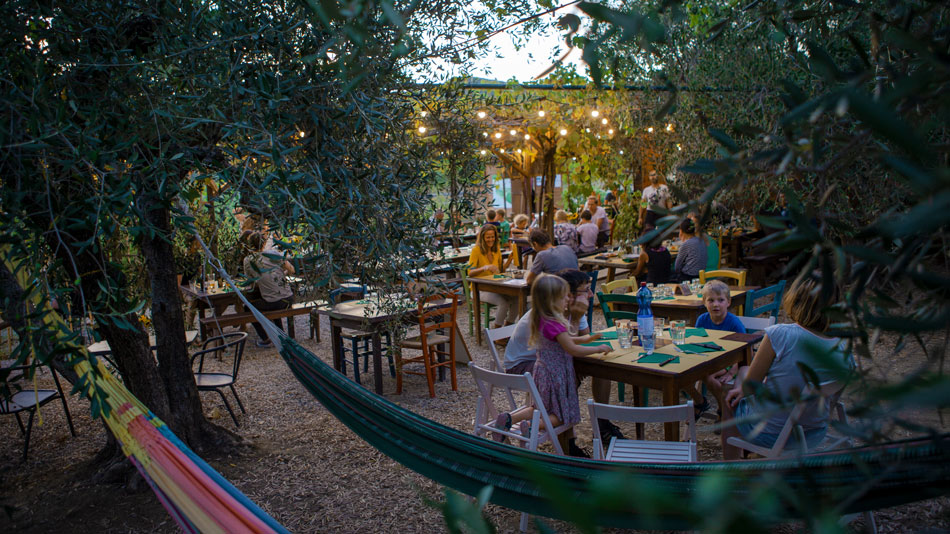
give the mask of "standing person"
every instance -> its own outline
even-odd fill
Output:
[[[511,224],[506,219],[506,212],[503,208],[496,210],[496,217],[495,221],[499,223],[500,237],[500,245],[506,248],[510,237]]]
[[[579,253],[584,254],[594,252],[598,248],[597,243],[599,232],[597,226],[592,223],[591,218],[592,216],[590,211],[586,210],[581,213],[580,224],[577,228],[577,232],[579,237]]]
[[[736,418],[736,425],[724,425],[721,435],[724,460],[739,459],[740,450],[728,443],[728,437],[739,436],[754,444],[768,448],[773,446],[789,415],[789,411],[765,395],[746,397],[744,382],[762,383],[770,398],[785,402],[792,402],[806,385],[801,365],[809,366],[822,383],[836,376],[830,370],[821,366],[822,361],[838,361],[850,368],[853,364],[851,357],[844,353],[842,339],[824,335],[831,322],[825,312],[838,298],[837,287],[826,296],[816,278],[809,277],[796,280],[783,298],[782,307],[793,323],[777,324],[766,328],[764,337],[750,366],[739,369],[735,385],[726,395],[722,409],[724,422]],[[797,422],[803,427],[806,444],[811,448],[821,442],[827,430],[828,418],[820,412],[818,402],[811,401]],[[794,432],[792,440],[797,441]]]
[[[554,229],[556,244],[569,246],[576,254],[579,249],[579,245],[577,231],[576,227],[568,221],[567,213],[563,210],[557,210],[555,214],[555,224]]]
[[[663,246],[661,237],[658,233],[649,242],[642,244],[636,267],[630,272],[630,276],[639,277],[636,279],[652,284],[661,284],[669,282],[672,270],[672,258],[668,249]],[[655,230],[653,226],[645,226],[640,236]],[[645,273],[645,279],[638,278]]]
[[[600,335],[574,336],[569,333],[570,324],[564,315],[569,303],[569,285],[564,279],[553,275],[542,275],[532,287],[531,295],[532,301],[530,343],[537,347],[537,358],[534,367],[534,377],[541,400],[549,414],[552,425],[556,427],[565,424],[572,426],[580,422],[580,407],[577,394],[577,380],[573,364],[573,357],[610,352],[610,347],[605,345],[591,346],[582,345],[599,339]],[[499,414],[495,426],[506,429],[520,421],[522,435],[528,435],[530,431],[528,419],[533,411],[533,407],[526,407],[515,412]],[[570,456],[590,457],[587,453],[577,446],[574,438],[564,431],[557,436],[561,446]],[[494,434],[494,440],[503,441],[505,436]]]
[[[565,269],[578,269],[578,258],[572,249],[565,245],[554,246],[548,234],[539,228],[533,228],[529,234],[529,241],[536,254],[531,268],[525,280],[529,285],[541,273],[553,274]]]
[[[638,223],[642,226],[646,224],[656,226],[656,220],[663,216],[661,210],[668,210],[672,208],[672,201],[667,185],[659,183],[659,176],[655,169],[650,169],[649,174],[650,185],[643,189],[643,191]]]
[[[682,281],[698,277],[700,270],[705,270],[707,262],[707,247],[701,238],[697,236],[694,222],[690,218],[685,218],[680,225],[679,238],[682,242],[674,266],[673,281]]]
[[[591,194],[588,198],[584,210],[590,211],[592,223],[597,227],[598,231],[596,242],[596,247],[601,247],[608,241],[610,227],[607,213],[604,207],[599,205],[599,198],[596,194]]]
[[[492,274],[500,274],[506,270],[511,260],[505,261],[500,250],[497,227],[486,223],[480,230],[469,260],[469,276],[476,276]],[[479,291],[479,300],[493,304],[497,307],[495,314],[495,329],[513,323],[517,320],[517,299],[513,296],[506,296],[486,291]],[[476,290],[473,283],[471,290]]]
[[[255,285],[261,296],[261,300],[252,303],[261,311],[269,311],[287,309],[293,305],[293,291],[286,279],[286,275],[291,275],[295,272],[293,266],[287,261],[274,259],[281,254],[271,249],[265,249],[265,237],[259,232],[253,232],[245,237],[246,245],[250,252],[243,260],[244,273],[247,278],[255,280]],[[260,339],[256,344],[260,347],[272,347],[272,342],[263,327],[256,320],[253,325]],[[272,320],[277,327],[282,329],[282,319]]]
[[[590,288],[590,278],[588,274],[576,269],[565,269],[555,273],[567,282],[569,287],[569,302],[566,314],[571,330],[582,336],[590,333],[590,327],[587,321],[587,315],[593,294]],[[505,349],[503,365],[507,374],[523,374],[527,372],[534,372],[534,367],[537,357],[537,349],[530,344],[531,326],[531,314],[529,310],[518,322]],[[595,403],[610,404],[611,380],[592,377],[591,388]],[[600,419],[599,424],[602,436],[607,440],[614,438],[623,439],[623,434],[619,428],[606,419]],[[577,375],[577,387],[584,381],[582,375]]]

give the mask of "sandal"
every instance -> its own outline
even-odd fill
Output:
[[[509,431],[512,425],[511,413],[501,413],[496,418],[495,423],[495,427],[505,431]],[[495,442],[506,443],[508,439],[506,435],[497,432],[493,432],[492,437]]]
[[[710,409],[711,405],[709,401],[703,396],[703,402],[698,406],[694,406],[694,418],[697,422],[704,413]]]

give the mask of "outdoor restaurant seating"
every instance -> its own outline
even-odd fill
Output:
[[[476,328],[489,328],[492,323],[492,319],[491,310],[495,308],[495,304],[484,301],[480,302],[480,310],[474,310],[474,300],[471,294],[471,287],[468,278],[468,266],[461,266],[459,270],[465,300],[468,304],[469,310],[469,335],[474,336]],[[482,315],[484,315],[484,326],[480,323]]]
[[[587,402],[593,434],[593,445],[594,459],[621,462],[668,463],[697,462],[697,441],[696,426],[692,401],[676,406],[644,407],[619,406],[597,403],[589,398]],[[605,453],[598,419],[630,422],[640,424],[649,423],[686,422],[688,431],[689,441],[658,441],[623,439],[613,438]]]
[[[27,460],[34,418],[38,408],[56,399],[61,399],[71,435],[75,437],[76,435],[68,405],[55,369],[49,365],[50,370],[56,389],[33,389],[32,385],[25,385],[21,391],[16,392],[7,400],[0,400],[0,415],[15,415],[20,431],[24,436],[23,460]],[[31,366],[24,365],[5,368],[10,373],[8,383],[25,382],[31,378],[26,375]],[[29,417],[25,427],[20,417],[20,412],[29,412]],[[36,368],[33,372],[40,372],[41,368]]]
[[[224,388],[230,389],[242,413],[247,413],[234,387],[237,380],[248,334],[244,332],[231,332],[226,334],[206,340],[202,349],[192,355],[192,366],[196,383],[199,391],[214,391],[219,394],[223,401],[236,426],[240,426],[234,413],[222,390]],[[224,369],[220,368],[221,363],[225,364]],[[198,366],[195,371],[195,362]],[[206,365],[210,368],[205,370]]]
[[[777,318],[781,307],[781,303],[786,284],[786,280],[781,280],[776,284],[765,288],[749,291],[746,296],[745,307],[745,314],[753,317],[758,316],[764,313],[768,313],[772,317]],[[756,300],[768,296],[772,297],[769,302],[757,307],[755,305]]]
[[[371,342],[372,334],[362,330],[344,329],[341,334],[341,350],[342,354],[341,365],[342,372],[346,375],[346,355],[348,351],[352,355],[354,380],[361,385],[359,365],[359,360],[363,359],[363,371],[368,373],[368,364],[372,354]],[[359,285],[357,286],[342,286],[332,290],[329,294],[330,305],[336,304],[343,300],[351,300],[362,299],[366,294],[366,286]],[[395,376],[395,368],[391,352],[391,334],[386,330],[382,335],[385,345],[386,354],[390,369],[391,376]]]
[[[637,286],[637,279],[630,277],[632,278],[627,278],[619,279],[604,283],[602,286],[602,291],[607,294],[614,293],[617,289],[626,288],[622,293],[631,293]]]
[[[517,324],[513,324],[502,327],[491,329],[485,328],[485,335],[488,342],[489,352],[492,357],[491,366],[491,370],[497,372],[506,372],[503,362],[500,356],[495,342],[510,338],[513,334]],[[516,406],[511,390],[505,390],[509,398],[509,403],[512,408]]]
[[[700,284],[705,284],[708,278],[725,278],[735,282],[735,285],[742,286],[746,286],[746,271],[742,270],[718,269],[720,270],[700,270],[699,275]]]
[[[396,355],[396,393],[402,393],[403,373],[426,376],[430,397],[435,398],[435,370],[448,367],[451,378],[452,390],[457,392],[456,359],[456,338],[455,333],[458,298],[454,293],[430,295],[419,300],[418,309],[419,334],[402,340]],[[410,371],[405,369],[406,363],[423,363],[423,371]],[[450,307],[430,307],[426,304],[447,299],[451,301]],[[420,350],[420,356],[406,358],[402,352],[408,350]]]

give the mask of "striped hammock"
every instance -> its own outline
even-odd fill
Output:
[[[74,367],[78,374],[92,378],[108,395],[106,399],[111,409],[103,412],[103,419],[120,443],[124,453],[143,476],[172,517],[186,533],[284,533],[289,532],[251,501],[180,441],[161,420],[156,417],[115,378],[99,359],[97,373],[93,373],[91,364],[85,359],[77,358]]]
[[[280,335],[280,353],[296,377],[332,414],[370,444],[413,471],[460,492],[474,496],[485,486],[494,486],[490,502],[520,511],[557,519],[569,519],[570,512],[555,506],[544,496],[531,472],[540,472],[556,480],[559,487],[578,502],[598,506],[583,499],[593,477],[608,473],[634,476],[638,482],[665,491],[674,498],[691,498],[701,476],[714,473],[727,476],[742,499],[750,486],[742,483],[760,476],[778,476],[794,490],[806,492],[814,501],[839,507],[839,513],[852,513],[897,505],[945,494],[950,490],[950,436],[850,449],[793,459],[685,464],[625,464],[550,455],[499,443],[436,423],[390,402],[356,384],[274,328],[270,336]],[[646,517],[641,510],[607,505],[590,513],[601,525],[631,528],[678,528],[687,527],[678,513],[659,518],[652,510]],[[790,509],[783,512],[790,519],[801,513]]]

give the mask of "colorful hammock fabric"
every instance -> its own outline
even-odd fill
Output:
[[[88,360],[78,359],[74,367],[78,374],[94,378],[99,386],[108,393],[107,400],[111,409],[102,417],[121,444],[124,453],[148,482],[165,508],[186,533],[282,533],[289,532],[245,496],[179,440],[161,420],[156,417],[115,378],[109,372],[100,359],[97,369],[98,374],[94,374]]]
[[[623,464],[550,455],[502,444],[436,423],[390,402],[351,381],[310,352],[274,329],[270,339],[279,339],[281,354],[296,377],[326,409],[371,445],[413,471],[460,492],[475,496],[484,486],[492,485],[491,502],[530,514],[568,520],[567,513],[543,495],[530,472],[537,469],[556,479],[560,487],[581,502],[592,478],[607,473],[633,475],[641,482],[684,499],[696,491],[696,482],[705,474],[718,473],[743,482],[763,474],[781,477],[793,490],[806,491],[817,502],[836,504],[842,513],[855,513],[946,494],[950,488],[950,436],[835,451],[796,459],[684,464]],[[604,527],[657,528],[657,521],[669,528],[685,527],[682,518],[674,515],[646,518],[642,510],[605,508],[592,513]],[[748,492],[748,485],[739,483],[733,491]],[[789,519],[796,516],[795,510],[785,510]]]

